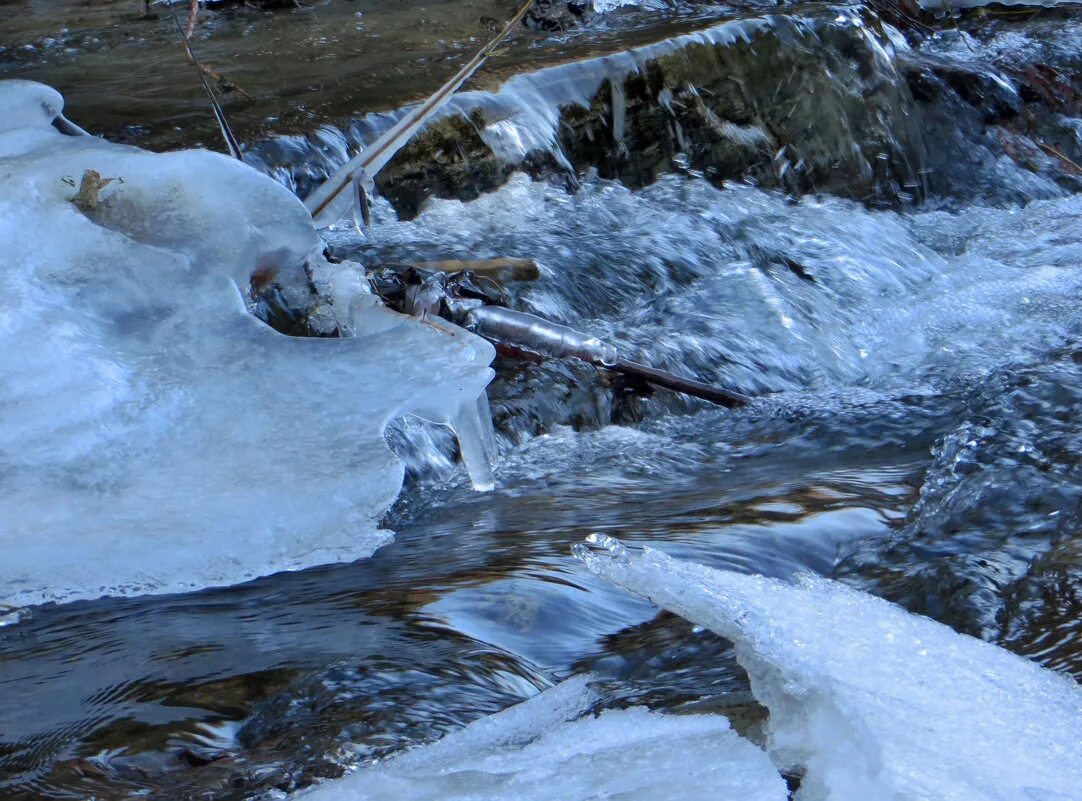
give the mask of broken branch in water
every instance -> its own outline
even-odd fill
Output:
[[[1062,152],[1058,147],[1041,142],[1037,142],[1038,147],[1047,154],[1059,160],[1066,170],[1066,171],[1076,175],[1082,174],[1082,166],[1075,162]]]
[[[449,273],[438,267],[449,262],[428,262],[428,269],[415,265],[402,272],[390,266],[369,273],[369,279],[377,295],[394,310],[437,324],[441,317],[466,328],[496,346],[498,353],[518,359],[536,362],[552,359],[580,359],[600,369],[620,373],[638,381],[664,387],[729,408],[742,406],[752,400],[743,394],[622,358],[614,347],[593,336],[538,316],[506,307],[507,295],[489,276],[476,275],[469,269]],[[532,263],[529,259],[486,259],[479,263],[519,262]]]
[[[510,281],[534,281],[540,277],[540,270],[536,261],[532,259],[509,257],[498,257],[486,259],[448,259],[429,261],[410,262],[409,266],[417,269],[450,273],[468,271],[476,275],[490,277],[503,282]]]
[[[406,143],[409,139],[453,94],[484,62],[488,57],[522,20],[533,4],[534,0],[527,0],[499,34],[490,41],[446,83],[424,102],[404,115],[396,124],[341,167],[305,199],[305,204],[309,210],[317,227],[327,227],[342,218],[351,202],[355,203],[355,209],[365,211],[367,198],[373,187],[374,177]],[[345,192],[353,186],[353,193]]]
[[[498,306],[482,305],[469,311],[463,320],[467,329],[495,343],[508,346],[513,349],[551,358],[577,358],[598,367],[627,375],[729,408],[745,406],[752,399],[739,393],[635,362],[620,358],[614,348],[598,339],[534,315]]]

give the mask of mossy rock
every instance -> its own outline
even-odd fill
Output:
[[[524,167],[537,177],[559,172],[570,165],[577,174],[591,169],[636,188],[647,184],[677,164],[701,172],[715,181],[745,180],[795,193],[824,192],[888,206],[920,198],[924,143],[914,121],[914,100],[906,81],[900,77],[877,17],[867,10],[821,8],[797,15],[770,16],[743,22],[739,35],[687,37],[630,52],[633,59],[605,58],[559,66],[536,74],[536,82],[573,83],[575,76],[596,71],[598,87],[588,99],[560,104],[556,138],[558,150],[533,150],[519,165],[504,162],[486,145],[482,133],[490,122],[481,107],[442,118],[427,126],[379,175],[378,188],[404,218],[415,215],[426,197],[471,199],[502,184],[515,168]]]

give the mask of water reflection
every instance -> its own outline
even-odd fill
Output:
[[[243,794],[338,772],[340,761],[381,754],[437,735],[530,695],[566,675],[586,668],[597,672],[613,704],[647,700],[657,707],[675,707],[706,695],[739,692],[745,683],[725,644],[703,632],[689,637],[689,626],[588,577],[569,556],[568,545],[592,531],[605,531],[705,561],[779,575],[798,569],[829,571],[845,540],[883,534],[910,501],[911,458],[815,473],[802,465],[786,472],[766,454],[721,472],[712,460],[656,459],[657,439],[616,428],[594,433],[568,455],[570,433],[537,440],[503,472],[504,487],[485,497],[458,483],[409,493],[394,513],[397,541],[365,562],[272,577],[240,587],[178,597],[90,602],[40,609],[32,623],[6,633],[0,641],[0,752],[7,796],[26,799],[58,787],[111,799],[139,786],[165,798],[182,791],[239,786]]]

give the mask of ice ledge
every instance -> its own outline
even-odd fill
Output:
[[[357,336],[339,339],[297,339],[279,335],[246,312],[242,296],[253,271],[329,270],[360,287],[355,265],[330,266],[321,259],[322,244],[303,205],[281,185],[236,161],[201,150],[155,154],[86,136],[64,136],[53,124],[63,105],[56,91],[27,81],[0,81],[0,237],[6,257],[0,281],[0,481],[0,601],[21,605],[114,595],[175,592],[231,584],[269,573],[366,557],[391,537],[376,524],[401,487],[402,469],[382,437],[388,421],[415,412],[464,429],[476,424],[477,403],[491,377],[492,347],[473,335],[383,313],[369,297],[343,295],[334,311]]]
[[[733,732],[725,718],[714,715],[665,715],[642,708],[606,711],[595,717],[583,714],[596,698],[586,685],[586,677],[576,677],[496,715],[481,719],[435,743],[402,752],[380,764],[364,767],[350,776],[292,796],[300,801],[477,801],[481,799],[514,799],[518,801],[587,801],[591,799],[621,799],[625,801],[785,801],[787,788],[763,751]]]
[[[808,575],[793,585],[760,576],[743,575],[680,561],[648,549],[640,556],[631,556],[612,538],[598,537],[592,547],[577,546],[576,553],[594,573],[734,642],[739,662],[748,670],[755,695],[771,711],[767,726],[769,751],[779,769],[805,772],[798,801],[895,801],[899,799],[1018,800],[1066,801],[1077,797],[1082,780],[1082,689],[1072,681],[995,646],[955,632],[945,626],[829,580]]]

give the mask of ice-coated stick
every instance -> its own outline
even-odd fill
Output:
[[[550,358],[577,358],[602,368],[615,371],[729,408],[743,406],[751,400],[748,396],[729,390],[638,363],[619,358],[616,349],[596,338],[532,314],[492,305],[473,309],[465,317],[465,327],[490,341],[522,351]]]

